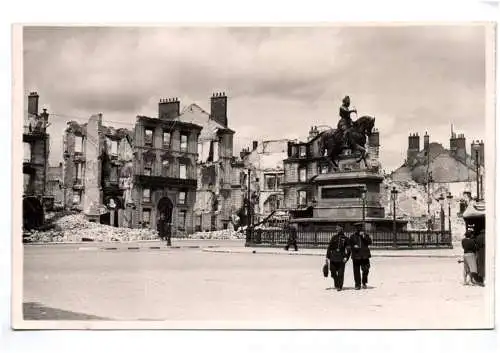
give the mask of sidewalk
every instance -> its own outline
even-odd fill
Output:
[[[304,256],[325,256],[327,250],[323,249],[299,249],[297,252],[293,250],[286,251],[282,248],[244,247],[224,247],[208,248],[208,247],[201,250],[205,252],[240,254],[252,254],[275,255]],[[371,251],[372,257],[406,257],[429,258],[459,258],[463,255],[461,248],[454,247],[453,249],[427,249],[405,250],[389,249],[385,250],[373,249]]]

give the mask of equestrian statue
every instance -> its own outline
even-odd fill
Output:
[[[358,163],[362,160],[366,166],[368,166],[366,161],[367,153],[365,146],[367,141],[367,137],[371,135],[375,122],[375,118],[370,116],[363,116],[354,121],[351,119],[351,113],[357,113],[355,109],[350,108],[350,99],[347,95],[342,101],[339,113],[340,119],[337,125],[337,129],[330,129],[322,132],[319,137],[319,147],[321,155],[325,156],[330,164],[336,169],[339,167],[337,161],[344,150],[350,149],[353,154],[359,154],[360,156],[356,162]]]

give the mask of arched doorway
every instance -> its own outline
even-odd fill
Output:
[[[169,239],[171,235],[172,225],[173,202],[167,197],[164,197],[159,200],[157,207],[157,214],[158,220],[157,225],[157,229],[160,235],[160,237]]]
[[[106,198],[104,204],[107,208],[108,212],[100,216],[100,223],[103,224],[110,225],[115,227],[119,227],[119,221],[120,209],[123,209],[123,203],[121,197],[116,197],[111,196]],[[114,210],[114,217],[111,217],[111,210]]]
[[[172,219],[173,204],[171,200],[167,197],[164,197],[159,200],[157,208],[158,212],[158,216],[159,218],[162,214],[164,216],[167,223],[171,223]]]
[[[44,217],[44,211],[41,202],[35,197],[24,197],[23,200],[23,228],[27,230],[33,229],[39,227],[43,225]]]

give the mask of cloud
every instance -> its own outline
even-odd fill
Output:
[[[343,96],[348,93],[360,114],[376,115],[382,143],[381,160],[387,170],[397,167],[405,153],[408,132],[427,130],[446,145],[450,123],[470,138],[484,138],[485,32],[483,26],[467,26],[387,27],[238,27],[234,28],[170,27],[26,27],[24,34],[25,93],[37,89],[42,103],[48,104],[55,114],[51,161],[56,164],[61,158],[59,136],[68,116],[86,117],[101,111],[105,120],[132,125],[137,114],[157,115],[157,101],[162,97],[179,97],[183,106],[195,102],[209,111],[209,98],[214,91],[225,91],[229,98],[229,124],[236,132],[236,150],[256,137],[276,138],[305,136],[310,126],[324,124],[335,125],[338,119],[338,107]]]

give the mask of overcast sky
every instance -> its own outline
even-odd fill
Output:
[[[359,115],[374,115],[380,132],[381,159],[384,169],[391,170],[402,164],[406,153],[407,137],[410,132],[431,133],[431,140],[449,144],[450,124],[454,123],[455,131],[466,135],[469,146],[471,139],[485,139],[485,30],[479,26],[430,27],[415,27],[229,28],[111,28],[68,27],[64,28],[26,28],[24,35],[25,94],[36,90],[40,96],[40,105],[56,115],[51,117],[51,165],[62,161],[62,132],[68,120],[84,122],[90,115],[101,112],[106,124],[132,128],[137,115],[157,116],[157,103],[161,97],[179,97],[182,107],[195,102],[209,112],[211,94],[216,91],[224,91],[228,96],[228,125],[235,130],[235,155],[254,139],[305,138],[311,125],[336,125],[342,97],[348,94]]]

